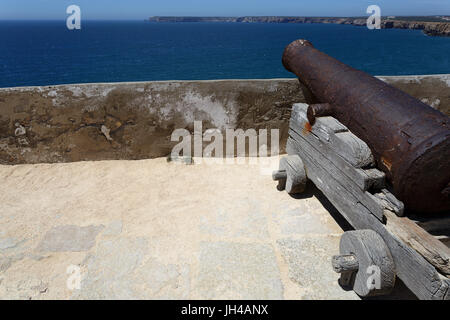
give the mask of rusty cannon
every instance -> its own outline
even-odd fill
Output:
[[[286,47],[282,61],[285,68],[297,76],[312,100],[307,111],[307,117],[312,127],[318,116],[331,116],[337,119],[368,145],[374,156],[377,167],[385,173],[395,196],[404,203],[406,208],[410,211],[423,214],[441,213],[450,213],[450,138],[449,117],[405,93],[370,75],[346,65],[318,50],[308,40],[296,40]]]

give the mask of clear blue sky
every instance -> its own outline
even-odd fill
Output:
[[[67,6],[73,4],[80,5],[82,12],[82,19],[144,19],[150,16],[165,15],[188,16],[234,16],[255,15],[310,16],[365,16],[368,5],[377,4],[382,8],[382,15],[450,15],[450,0],[374,0],[370,1],[362,0],[68,0],[0,0],[0,20],[23,19],[65,19]]]

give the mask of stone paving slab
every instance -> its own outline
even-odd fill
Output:
[[[276,190],[276,184],[269,175],[263,175],[258,165],[242,164],[205,164],[183,165],[161,159],[134,161],[111,161],[9,166],[0,166],[0,226],[0,299],[360,299],[352,292],[346,292],[337,285],[338,275],[331,270],[330,258],[338,252],[339,237],[343,231],[313,191],[309,190],[300,200]]]

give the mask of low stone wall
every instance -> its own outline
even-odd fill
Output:
[[[194,120],[203,121],[203,131],[210,128],[227,129],[280,129],[280,146],[283,153],[288,131],[288,124],[292,103],[306,102],[296,79],[273,79],[264,80],[177,81],[66,85],[57,86],[12,88],[0,89],[0,163],[6,164],[68,162],[88,160],[125,159],[141,159],[167,156],[176,142],[171,142],[171,134],[175,129],[184,128],[193,131]],[[450,115],[450,75],[431,76],[379,77],[445,113]]]

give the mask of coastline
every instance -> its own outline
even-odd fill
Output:
[[[156,16],[149,18],[149,21],[158,23],[173,22],[177,23],[182,22],[215,22],[238,23],[314,23],[337,24],[342,24],[358,26],[366,26],[366,22],[367,18],[363,17],[350,18],[334,17],[292,17],[270,16],[262,16],[230,17],[192,17]],[[389,19],[383,18],[381,22],[381,29],[403,29],[422,30],[426,35],[433,36],[450,36],[450,22],[419,21],[413,20]]]

